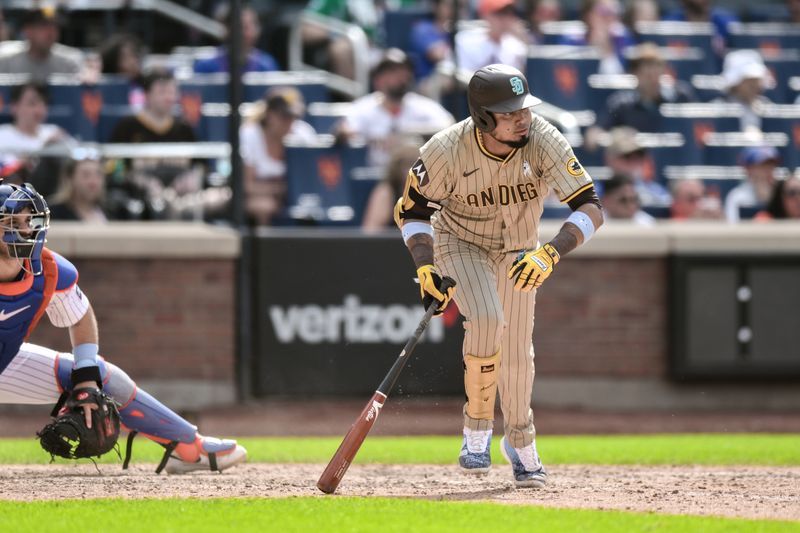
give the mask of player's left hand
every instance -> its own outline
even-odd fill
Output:
[[[514,289],[528,292],[534,288],[538,288],[543,282],[552,272],[554,267],[560,259],[559,252],[550,244],[548,243],[543,246],[535,250],[521,253],[512,264],[508,272],[508,279],[515,279]]]

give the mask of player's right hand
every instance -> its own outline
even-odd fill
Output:
[[[450,286],[442,293],[443,279],[433,264],[420,266],[417,270],[417,274],[420,288],[420,294],[426,309],[435,301],[439,302],[439,306],[433,316],[440,315],[445,309],[449,303],[455,291],[455,286]]]

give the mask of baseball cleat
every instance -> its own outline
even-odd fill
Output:
[[[547,473],[539,458],[535,445],[535,441],[523,448],[515,448],[511,446],[505,436],[501,440],[501,452],[504,457],[512,466],[516,487],[544,488],[547,478]]]
[[[224,440],[211,437],[206,437],[198,435],[194,443],[188,444],[180,444],[169,458],[166,464],[165,469],[168,474],[181,474],[199,470],[223,471],[245,461],[247,456],[246,449],[233,440]]]
[[[490,450],[492,430],[478,431],[469,429],[465,427],[463,431],[464,435],[463,442],[459,458],[459,465],[464,472],[472,474],[484,474],[488,473],[491,467],[491,459]]]

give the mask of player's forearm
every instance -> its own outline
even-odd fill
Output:
[[[91,306],[90,306],[82,318],[76,323],[69,327],[70,340],[73,348],[83,344],[98,344],[99,340],[99,335],[97,323],[95,315]]]
[[[562,226],[559,233],[549,242],[558,252],[561,257],[570,252],[582,244],[585,240],[584,233],[578,225],[570,221],[566,221]],[[595,203],[587,203],[579,207],[576,211],[585,214],[590,220],[593,227],[592,231],[596,231],[604,222],[602,211]]]
[[[417,268],[421,266],[433,264],[434,260],[433,255],[433,236],[423,233],[411,235],[406,242],[408,249]]]

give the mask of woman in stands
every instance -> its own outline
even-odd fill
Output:
[[[13,119],[13,123],[0,125],[0,152],[5,151],[16,153],[32,153],[40,150],[46,146],[63,142],[68,143],[73,141],[69,134],[57,125],[44,123],[48,114],[48,96],[46,87],[42,84],[34,82],[30,82],[12,87],[10,98],[10,109]]]
[[[127,79],[130,85],[128,103],[133,109],[137,111],[144,107],[145,99],[143,84],[142,62],[145,51],[142,43],[139,38],[131,34],[117,34],[108,39],[103,45],[100,50],[102,65],[102,73],[108,75],[117,75]]]
[[[245,123],[240,130],[240,151],[244,166],[245,207],[250,223],[257,226],[270,225],[273,219],[282,211],[286,189],[286,170],[284,141],[289,135],[300,142],[313,142],[317,135],[312,126],[299,119],[304,116],[305,106],[302,96],[298,90],[290,87],[275,87],[266,93],[259,110],[253,118]]]
[[[109,219],[103,205],[105,197],[105,175],[101,159],[93,154],[84,154],[84,159],[70,158],[65,165],[60,188],[52,198],[48,201],[51,217],[57,220],[65,220],[80,221],[92,223],[105,223]]]
[[[362,229],[367,232],[374,232],[382,230],[389,226],[394,227],[393,214],[394,205],[403,193],[406,178],[410,168],[419,157],[419,146],[423,145],[423,140],[413,137],[409,137],[398,144],[392,149],[383,179],[373,188],[367,203],[362,223]]]
[[[796,172],[794,176],[791,176],[784,180],[777,181],[770,199],[765,210],[758,213],[755,218],[758,220],[789,219],[800,220],[800,173]]]

